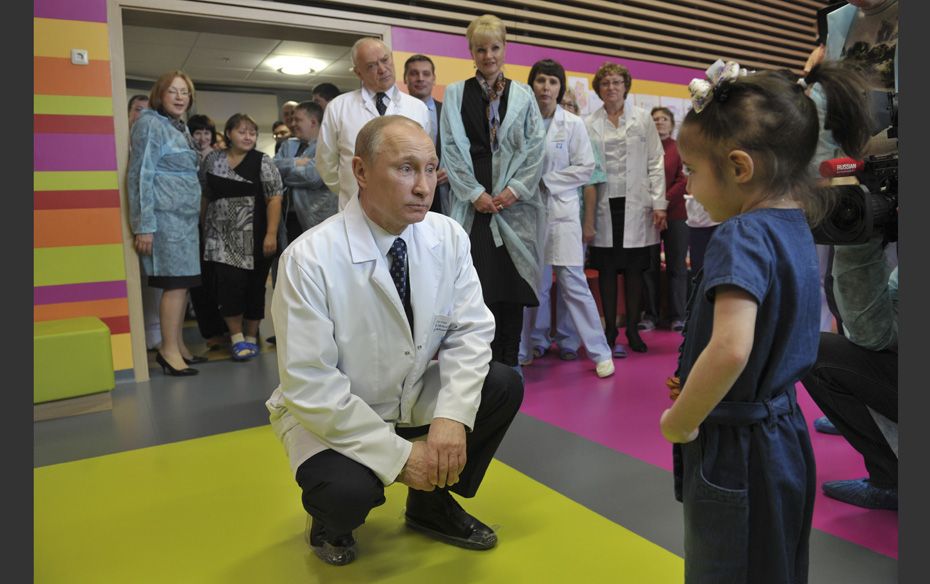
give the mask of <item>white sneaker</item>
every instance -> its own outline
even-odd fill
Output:
[[[599,378],[605,378],[610,376],[615,373],[615,367],[612,359],[610,358],[601,362],[597,363],[596,368],[596,373]]]

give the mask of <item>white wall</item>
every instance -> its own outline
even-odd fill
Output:
[[[256,120],[259,126],[259,132],[257,149],[262,151],[271,156],[274,156],[274,139],[272,133],[272,125],[279,117],[277,95],[267,94],[231,92],[205,91],[198,90],[196,94],[196,102],[190,113],[204,114],[208,116],[215,122],[218,132],[222,132],[228,118],[237,113],[246,113]]]

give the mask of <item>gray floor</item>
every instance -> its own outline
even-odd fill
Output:
[[[149,383],[120,383],[113,392],[114,406],[112,411],[34,423],[34,466],[38,467],[257,426],[268,423],[264,402],[277,384],[276,354],[270,351],[247,363],[220,361],[199,365],[200,375],[188,378],[167,377],[155,370]],[[520,413],[498,452],[499,460],[594,511],[678,555],[683,555],[681,506],[673,499],[671,473]],[[811,584],[871,584],[897,581],[897,561],[816,530],[811,540]]]

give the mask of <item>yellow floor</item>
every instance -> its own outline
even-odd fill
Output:
[[[307,548],[303,540],[305,517],[282,448],[267,426],[198,439],[34,469],[34,581],[45,583],[289,583],[392,582],[441,584],[463,582],[625,582],[641,584],[682,582],[683,560],[498,461],[494,461],[476,498],[463,503],[468,510],[497,529],[499,545],[489,552],[468,551],[439,543],[404,528],[402,519],[406,488],[397,484],[387,490],[387,503],[372,511],[366,524],[356,531],[360,556],[354,564],[339,568],[323,565]]]

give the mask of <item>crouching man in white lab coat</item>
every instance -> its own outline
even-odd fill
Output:
[[[357,137],[353,168],[361,193],[343,211],[303,234],[282,253],[272,307],[277,346],[280,384],[267,402],[272,426],[286,448],[308,518],[307,542],[319,558],[339,566],[354,561],[357,551],[352,531],[363,524],[370,510],[384,503],[384,487],[398,481],[408,486],[406,525],[449,544],[477,550],[491,549],[498,540],[493,530],[463,510],[450,493],[473,497],[494,454],[523,400],[522,379],[509,367],[490,361],[495,321],[483,301],[481,287],[471,259],[468,234],[453,220],[429,211],[435,187],[438,161],[431,138],[417,123],[401,116],[382,116],[367,123]]]

